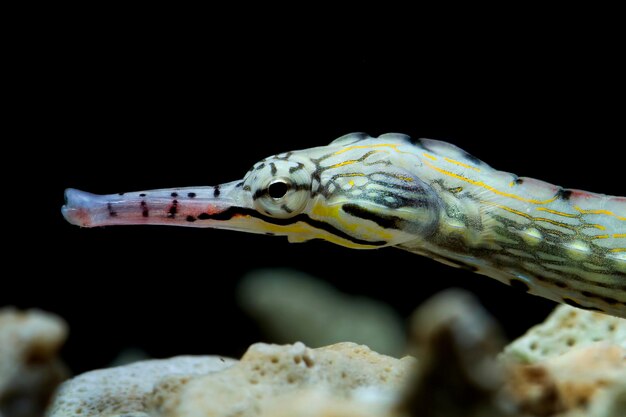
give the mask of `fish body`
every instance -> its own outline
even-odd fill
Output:
[[[227,229],[286,236],[292,242],[320,239],[351,248],[370,249],[392,246],[410,251],[456,267],[468,269],[545,298],[626,318],[626,198],[563,188],[541,181],[497,170],[452,144],[430,139],[414,139],[402,134],[391,133],[374,138],[362,133],[353,133],[337,139],[327,146],[283,153],[266,158],[254,164],[241,180],[221,185],[155,190],[99,196],[72,189],[66,190],[66,204],[61,211],[70,223],[86,227],[125,224],[159,224]]]

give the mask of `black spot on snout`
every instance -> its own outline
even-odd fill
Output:
[[[107,207],[108,211],[110,217],[115,217],[117,216],[117,212],[115,212],[113,208],[111,203],[107,203]]]

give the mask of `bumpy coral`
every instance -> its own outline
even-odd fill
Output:
[[[515,400],[520,410],[534,416],[581,416],[624,417],[626,411],[626,382],[626,320],[598,313],[577,309],[567,306],[558,306],[543,324],[533,327],[523,336],[509,345],[500,356],[500,361],[508,368],[508,374],[506,390]]]
[[[184,357],[158,361],[147,361],[131,365],[86,373],[64,384],[49,414],[50,417],[102,417],[123,416],[180,417],[211,416],[266,417],[287,416],[380,417],[389,415],[408,373],[415,361],[411,358],[397,359],[378,354],[365,347],[351,343],[343,343],[317,349],[309,349],[301,343],[283,346],[260,344],[252,345],[239,362],[215,357],[195,358]]]
[[[173,378],[177,383],[182,384],[193,376],[204,375],[231,367],[235,361],[218,356],[198,357],[182,356],[164,360],[150,360],[124,366],[89,372],[81,375],[63,384],[49,413],[50,417],[73,417],[77,416],[86,417],[123,415],[128,416],[137,416],[146,415],[146,404],[157,384],[167,378]]]
[[[35,310],[23,312],[12,308],[0,309],[0,416],[9,417],[20,417],[41,416],[54,389],[67,375],[66,368],[58,358],[58,351],[67,338],[67,326],[63,320],[54,315]]]
[[[525,363],[534,363],[566,353],[574,348],[588,346],[599,341],[603,341],[617,345],[626,349],[626,320],[603,314],[579,309],[564,305],[560,305],[543,323],[533,327],[522,337],[507,346],[502,355],[501,360]]]
[[[346,412],[355,412],[354,407],[362,408],[369,403],[370,408],[378,409],[382,412],[392,404],[414,361],[408,357],[400,360],[375,353],[366,347],[350,343],[342,343],[312,350],[301,343],[285,346],[261,344],[252,345],[238,364],[222,372],[208,375],[191,381],[180,393],[180,400],[175,407],[159,409],[163,417],[236,416],[240,417],[267,416],[281,404],[290,402],[297,410],[296,397],[326,398],[326,405],[316,404],[331,410],[338,401]]]
[[[544,417],[624,417],[626,413],[626,320],[560,306],[547,320],[513,343],[502,352],[503,338],[498,325],[469,294],[459,291],[448,291],[429,300],[413,316],[411,334],[412,350],[420,360],[411,358],[397,359],[376,353],[366,347],[352,343],[341,343],[313,350],[300,343],[283,345],[253,344],[239,362],[216,357],[198,358],[177,358],[167,361],[152,361],[84,374],[63,385],[49,417],[120,417],[207,417]]]

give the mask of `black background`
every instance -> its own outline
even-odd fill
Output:
[[[610,22],[572,19],[559,15],[541,18],[532,13],[514,22],[509,15],[483,21],[444,18],[434,23],[425,15],[374,16],[336,21],[300,14],[268,20],[247,9],[226,14],[214,11],[107,12],[57,13],[27,36],[27,47],[19,47],[10,84],[18,92],[11,106],[19,129],[9,136],[20,150],[3,154],[6,160],[24,160],[7,177],[12,188],[5,207],[8,250],[4,257],[6,286],[0,293],[0,306],[36,307],[58,313],[69,322],[72,334],[63,354],[76,372],[104,366],[124,347],[140,347],[157,358],[189,353],[239,356],[249,344],[262,339],[251,320],[238,310],[233,291],[244,272],[259,267],[291,266],[329,281],[345,292],[372,296],[391,304],[405,317],[428,296],[447,287],[462,287],[474,292],[513,338],[542,319],[555,304],[516,291],[489,278],[454,269],[400,250],[355,251],[321,242],[289,244],[286,239],[215,230],[155,227],[121,227],[82,229],[66,224],[59,213],[66,186],[102,193],[194,185],[212,185],[241,178],[254,161],[279,152],[322,145],[345,133],[362,130],[372,135],[395,132],[453,142],[496,168],[570,187],[623,195],[624,90],[622,49]]]

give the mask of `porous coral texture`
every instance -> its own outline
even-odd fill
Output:
[[[270,416],[282,403],[289,407],[282,410],[292,410],[294,416],[370,416],[372,411],[379,411],[378,415],[384,415],[394,402],[414,362],[412,358],[397,359],[376,353],[366,347],[352,343],[341,343],[318,349],[311,349],[300,343],[285,346],[261,344],[252,345],[238,364],[222,372],[212,374],[192,380],[180,392],[174,407],[161,408],[159,416],[168,417],[233,416],[241,417]],[[299,402],[298,398],[319,398],[320,402],[307,405]],[[304,414],[296,413],[304,408]]]

